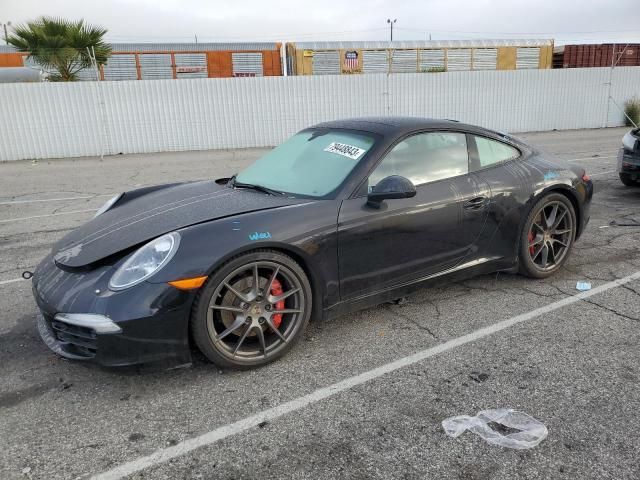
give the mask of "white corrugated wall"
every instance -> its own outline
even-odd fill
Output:
[[[455,119],[509,132],[538,131],[557,129],[594,128],[624,124],[622,112],[612,103],[607,107],[610,70],[606,68],[580,69],[425,73],[394,75],[350,75],[142,81],[21,84],[0,84],[0,160],[34,159],[133,153],[273,146],[298,130],[321,121],[350,117],[389,115],[405,115]],[[640,67],[623,67],[613,71],[611,95],[619,105],[632,96],[640,94]]]

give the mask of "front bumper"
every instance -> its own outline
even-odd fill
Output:
[[[178,290],[166,284],[156,284],[145,282],[123,291],[113,292],[108,289],[107,283],[114,269],[108,266],[85,272],[68,272],[57,267],[51,258],[47,257],[36,270],[33,279],[33,293],[41,313],[37,321],[38,330],[45,344],[56,353],[66,358],[95,362],[104,366],[119,366],[161,362],[168,367],[189,364],[191,359],[188,337],[188,323],[191,306],[195,294]]]
[[[618,159],[618,169],[619,173],[627,174],[631,175],[634,180],[640,180],[640,151],[630,151],[624,148],[620,148],[618,152],[617,161]]]
[[[93,359],[97,352],[97,339],[99,334],[114,333],[121,333],[123,329],[106,316],[92,314],[57,314],[52,319],[40,313],[37,317],[37,326],[41,337],[47,346],[56,353],[67,358],[81,360]]]

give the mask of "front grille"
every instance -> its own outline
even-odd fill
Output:
[[[50,325],[57,340],[61,343],[63,348],[72,354],[90,358],[95,357],[97,349],[97,336],[95,331],[90,328],[82,327],[51,319]]]

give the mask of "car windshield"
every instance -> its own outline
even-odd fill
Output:
[[[317,129],[315,130],[306,130],[295,135],[259,159],[237,175],[235,183],[257,185],[288,194],[315,197],[324,197],[338,187],[376,141],[372,135],[335,130]]]

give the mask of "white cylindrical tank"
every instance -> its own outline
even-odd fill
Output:
[[[45,77],[39,70],[26,67],[5,67],[0,69],[0,83],[32,82],[41,82],[45,81]]]

